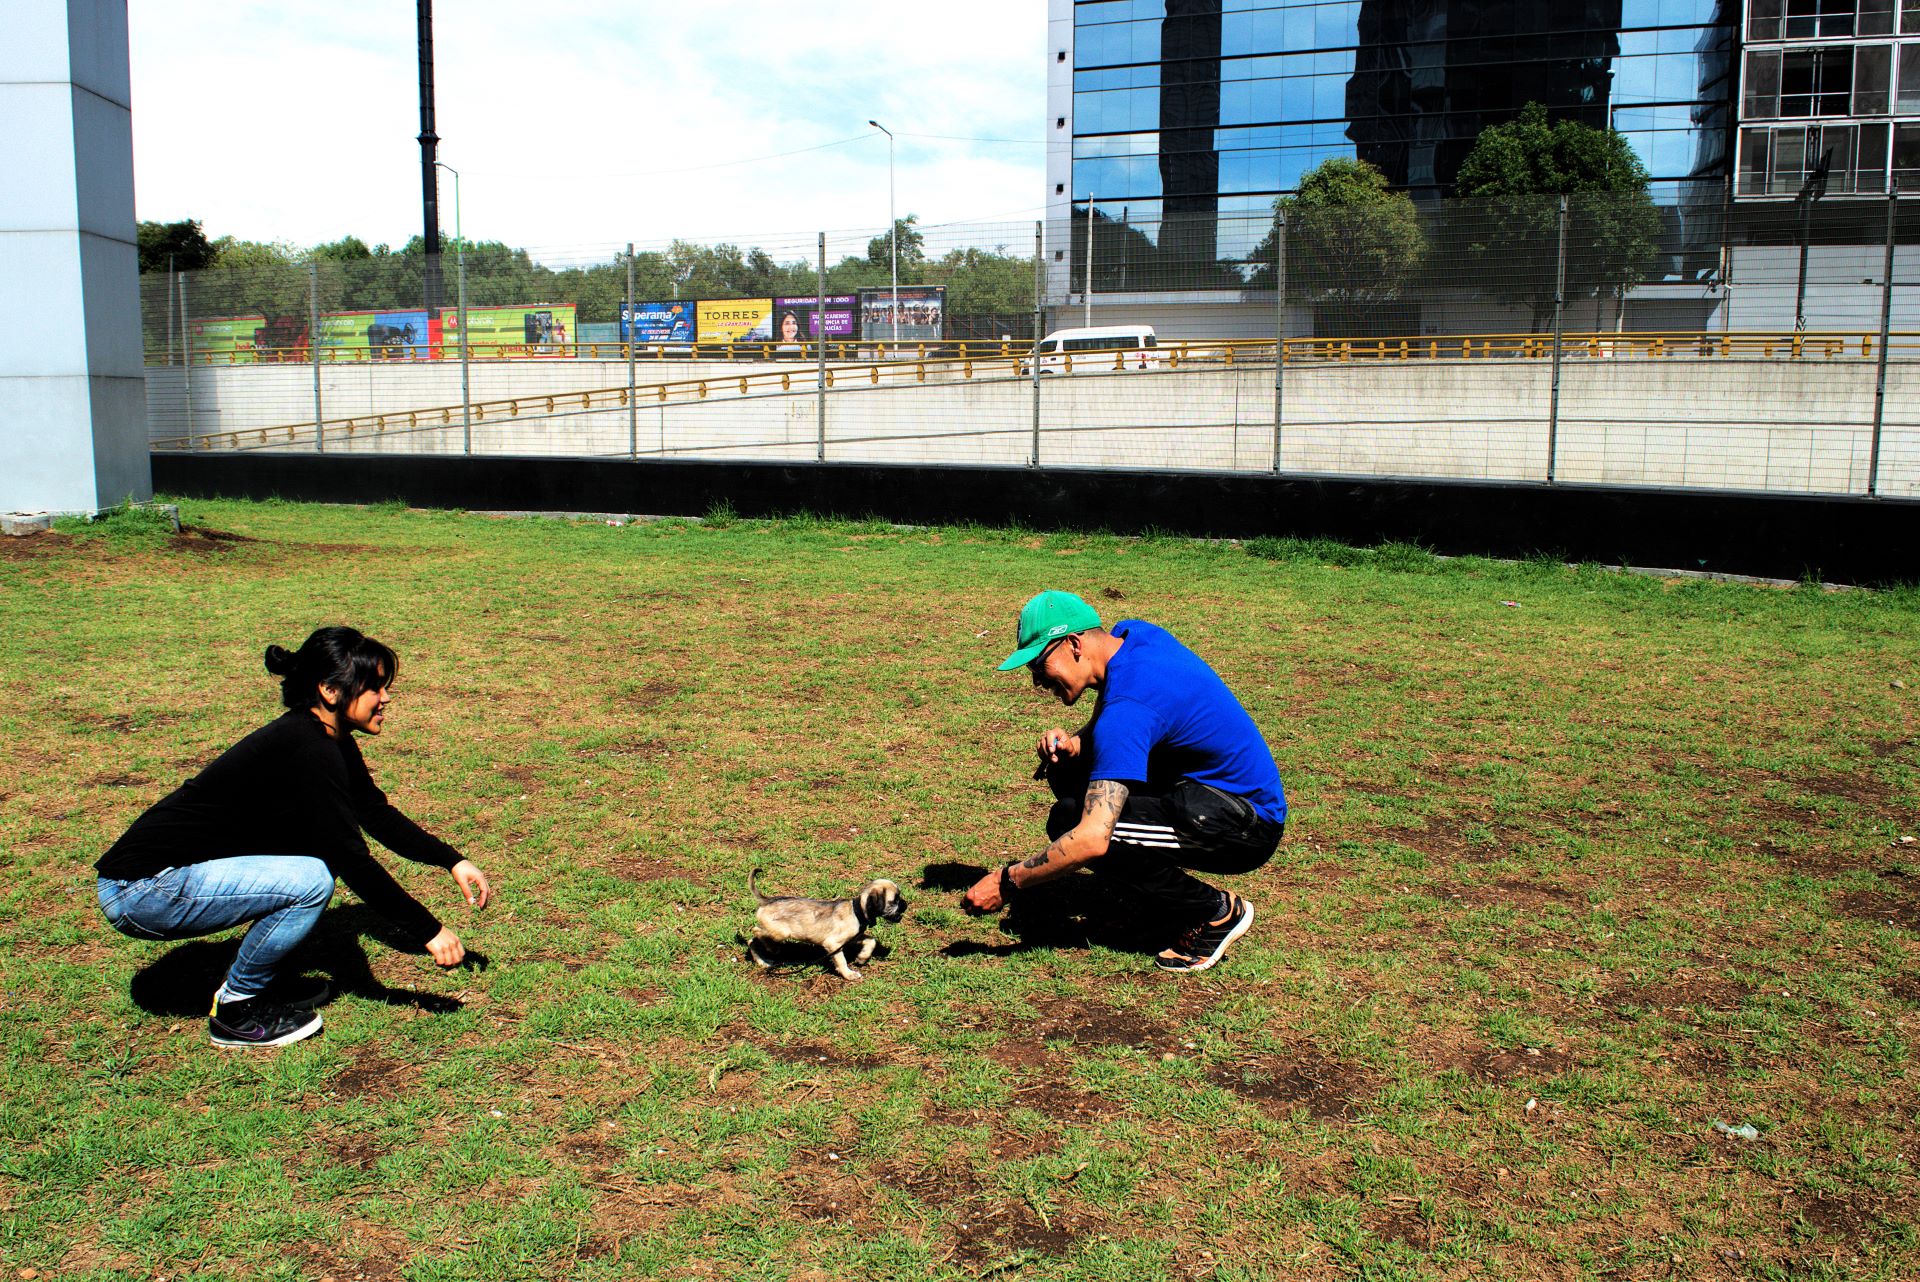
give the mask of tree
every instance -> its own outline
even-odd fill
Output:
[[[1472,202],[1455,208],[1452,233],[1490,292],[1532,305],[1536,331],[1552,316],[1559,241],[1559,196],[1569,197],[1565,292],[1572,297],[1591,297],[1605,290],[1623,292],[1641,280],[1658,251],[1661,220],[1649,191],[1649,174],[1621,133],[1568,120],[1550,122],[1545,107],[1534,101],[1515,120],[1482,131],[1462,165],[1455,183],[1456,195]]]
[[[137,233],[139,272],[198,271],[212,265],[216,256],[215,246],[206,239],[200,221],[188,219],[170,223],[147,221],[139,223]]]
[[[1384,174],[1368,162],[1348,157],[1331,157],[1303,176],[1295,195],[1275,199],[1275,212],[1286,216],[1288,297],[1316,304],[1316,332],[1360,334],[1398,328],[1389,317],[1382,324],[1384,305],[1398,299],[1426,256],[1427,242],[1418,212],[1407,193],[1392,191]],[[1260,263],[1247,282],[1254,287],[1272,288],[1276,233],[1271,232],[1255,250],[1251,261]]]
[[[916,229],[917,215],[910,214],[895,221],[894,232],[898,239],[898,261],[902,282],[907,281],[909,272],[925,261],[924,235]],[[868,242],[867,262],[891,272],[893,238],[887,233],[882,233]]]

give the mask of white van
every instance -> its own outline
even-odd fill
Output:
[[[1163,362],[1153,327],[1144,325],[1113,325],[1062,329],[1048,334],[1039,345],[1038,365],[1042,375],[1066,372],[1109,372],[1119,369],[1145,369]],[[1022,374],[1028,373],[1030,368],[1024,360],[1019,367]]]

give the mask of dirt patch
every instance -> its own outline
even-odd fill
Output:
[[[1379,1240],[1398,1242],[1419,1251],[1430,1251],[1434,1248],[1437,1225],[1421,1215],[1415,1205],[1406,1207],[1392,1206],[1375,1212],[1368,1220],[1368,1228]]]
[[[577,757],[588,758],[600,756],[612,756],[655,761],[668,759],[686,746],[667,739],[639,739],[591,748],[581,747],[574,752]]]
[[[1490,826],[1471,816],[1457,815],[1432,816],[1421,828],[1388,828],[1379,831],[1381,835],[1433,858],[1443,861],[1485,863],[1498,857],[1508,849],[1509,830],[1498,826]],[[1476,829],[1485,831],[1493,839],[1485,841],[1473,841]]]
[[[1869,742],[1869,750],[1876,759],[1885,759],[1900,753],[1914,742],[1910,737],[1899,739],[1889,739],[1873,740]]]
[[[1412,1057],[1426,1064],[1435,1072],[1457,1071],[1479,1081],[1503,1084],[1519,1079],[1554,1077],[1571,1067],[1573,1057],[1567,1049],[1554,1047],[1494,1047],[1472,1042],[1447,1042],[1431,1039],[1409,1048]]]
[[[670,861],[642,856],[632,856],[614,859],[603,865],[606,871],[617,877],[636,882],[645,882],[672,879],[686,880],[698,884],[704,884],[694,872]]]
[[[1887,994],[1913,1005],[1920,1005],[1920,974],[1912,971],[1903,971],[1887,981],[1884,986]]]
[[[508,765],[497,768],[497,773],[505,780],[517,786],[526,794],[530,795],[539,791],[542,786],[539,769],[525,765]]]
[[[299,1250],[307,1262],[307,1275],[320,1278],[353,1279],[357,1282],[403,1282],[409,1258],[404,1253],[404,1240],[349,1226],[341,1242],[336,1245],[304,1243]]]
[[[362,1052],[354,1061],[344,1068],[334,1080],[332,1091],[336,1096],[359,1097],[390,1094],[404,1085],[411,1085],[412,1068],[398,1060],[373,1052]]]
[[[1920,933],[1920,901],[1908,896],[1897,896],[1874,891],[1856,891],[1841,895],[1837,901],[1839,910],[1849,916],[1862,920],[1895,924],[1911,932]]]
[[[1041,1088],[1015,1093],[1015,1101],[1056,1121],[1071,1123],[1088,1122],[1113,1115],[1122,1111],[1122,1106],[1107,1097],[1048,1084]]]
[[[73,550],[79,541],[72,536],[52,531],[45,531],[34,534],[19,536],[0,536],[0,561],[25,561],[54,555]]]
[[[180,530],[168,539],[166,545],[170,551],[194,553],[204,556],[216,555],[233,551],[237,545],[256,543],[256,539],[235,533],[193,526],[183,526]]]
[[[1891,793],[1888,785],[1871,775],[1834,773],[1807,776],[1796,781],[1798,788],[1809,795],[1839,800],[1875,809],[1885,805]]]
[[[1657,982],[1642,984],[1618,984],[1607,992],[1604,1003],[1613,1009],[1632,1008],[1663,1011],[1680,1011],[1699,1009],[1723,1011],[1737,1008],[1753,991],[1752,987],[1717,975],[1682,971]]]
[[[1348,1121],[1359,1112],[1362,1101],[1376,1091],[1379,1079],[1364,1068],[1329,1058],[1309,1044],[1301,1044],[1281,1053],[1242,1058],[1212,1067],[1206,1075],[1211,1082],[1254,1102],[1271,1112],[1286,1115],[1299,1108],[1321,1121]]]
[[[885,1066],[889,1061],[882,1056],[853,1053],[826,1043],[814,1042],[804,1042],[765,1047],[767,1054],[778,1061],[791,1064],[860,1070],[870,1070]]]
[[[654,710],[679,693],[681,687],[676,683],[657,678],[649,681],[626,695],[624,701],[631,707],[642,712]]]
[[[334,1165],[366,1171],[371,1170],[388,1151],[363,1136],[336,1136],[325,1141],[323,1146],[330,1160]]]
[[[1431,893],[1437,897],[1473,906],[1504,906],[1524,909],[1541,908],[1553,903],[1584,907],[1584,896],[1563,887],[1516,878],[1504,878],[1489,884],[1474,885],[1444,884],[1436,886]]]
[[[1799,1218],[1825,1238],[1862,1246],[1878,1236],[1878,1226],[1873,1215],[1856,1199],[1841,1198],[1815,1192],[1799,1200],[1795,1209]]]
[[[144,777],[130,774],[103,774],[88,780],[89,786],[103,788],[117,788],[140,787],[150,785],[152,781]]]

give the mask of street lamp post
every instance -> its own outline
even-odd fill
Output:
[[[895,201],[894,134],[876,120],[870,119],[868,123],[887,135],[889,142],[889,209],[890,229],[892,342],[897,350],[899,337],[898,272],[898,225],[895,213]]]
[[[456,169],[436,160],[435,165],[453,175],[455,187],[456,239],[456,255],[458,282],[458,305],[462,384],[463,420],[463,452],[471,454],[472,444],[469,354],[470,348],[467,308],[467,284],[464,266],[464,238],[461,218],[460,175]]]

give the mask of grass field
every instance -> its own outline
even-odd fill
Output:
[[[1243,545],[812,522],[575,524],[380,509],[186,502],[179,537],[130,519],[0,544],[0,1246],[5,1278],[734,1279],[1911,1278],[1920,1274],[1919,1102],[1912,1048],[1919,1024],[1920,778],[1920,595],[1727,585],[1277,542]],[[342,985],[323,1036],[273,1054],[218,1053],[206,1043],[204,1008],[233,940],[138,944],[103,926],[90,863],[139,811],[278,709],[260,652],[327,622],[354,622],[401,653],[397,703],[367,760],[394,800],[489,871],[500,902],[475,917],[438,870],[387,861],[488,963],[449,974],[383,943],[384,927],[342,892],[303,959]],[[956,911],[968,871],[1037,851],[1045,797],[1029,776],[1037,732],[1071,717],[992,665],[1008,651],[1019,602],[1048,585],[1168,626],[1215,664],[1269,736],[1294,808],[1279,855],[1239,883],[1260,917],[1225,965],[1198,977],[1158,975],[1111,901],[1071,884],[1005,922]],[[807,967],[761,974],[742,957],[750,868],[775,889],[830,895],[890,875],[915,904],[857,985]]]

